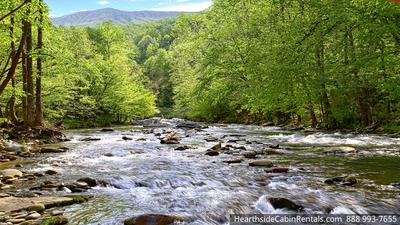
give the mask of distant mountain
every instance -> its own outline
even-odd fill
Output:
[[[59,17],[52,18],[53,23],[54,25],[73,26],[95,26],[100,24],[106,21],[110,21],[118,24],[139,23],[154,21],[157,21],[166,18],[174,18],[178,16],[181,12],[172,12],[150,11],[125,11],[109,8],[103,9],[79,12]]]

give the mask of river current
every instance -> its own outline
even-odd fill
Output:
[[[176,128],[172,121],[170,127],[143,128],[139,127],[120,127],[111,132],[101,132],[97,129],[73,130],[66,132],[71,141],[59,145],[69,148],[67,152],[59,154],[48,154],[40,156],[37,162],[27,168],[34,173],[50,169],[58,171],[55,179],[66,183],[74,181],[82,177],[90,177],[112,185],[98,186],[88,191],[95,197],[87,203],[66,207],[66,214],[73,225],[121,224],[125,219],[136,215],[152,213],[157,214],[177,215],[190,218],[189,224],[229,224],[229,214],[274,213],[295,213],[289,209],[273,207],[267,199],[272,198],[284,198],[304,207],[303,213],[356,213],[361,214],[400,213],[400,190],[397,185],[400,181],[400,138],[382,135],[360,134],[325,133],[312,130],[289,131],[276,127],[270,127],[239,125],[210,125],[200,131]],[[260,152],[272,145],[281,147],[282,155],[272,155],[258,154],[257,159],[267,159],[273,162],[274,166],[289,168],[289,173],[266,173],[266,168],[250,167],[248,163],[256,159],[245,159],[239,164],[227,164],[222,161],[239,158],[245,149]],[[328,185],[323,182],[328,178],[351,175],[357,178],[358,183],[352,187],[338,184]],[[171,145],[161,144],[157,132],[163,136],[169,131],[177,131],[181,144]],[[205,155],[206,151],[219,142],[231,145],[231,150],[214,157]],[[323,154],[326,150],[337,146],[354,147],[359,152],[352,154]],[[99,141],[87,142],[79,140],[85,137],[101,138]],[[191,144],[191,148],[184,151],[175,151],[176,147]],[[133,140],[123,140],[122,137],[128,137]],[[211,136],[215,141],[207,141]]]

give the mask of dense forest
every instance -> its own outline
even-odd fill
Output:
[[[95,27],[59,27],[51,25],[47,8],[41,0],[7,1],[0,2],[0,115],[3,121],[22,122],[28,126],[44,126],[43,116],[49,124],[63,124],[67,127],[84,127],[128,122],[134,119],[160,115],[164,117],[180,117],[213,122],[262,123],[310,125],[315,127],[338,128],[382,127],[389,131],[396,131],[400,125],[400,63],[400,6],[384,0],[329,1],[279,0],[249,1],[215,0],[211,8],[201,13],[193,14],[182,14],[179,18],[141,24],[119,25],[107,22]]]

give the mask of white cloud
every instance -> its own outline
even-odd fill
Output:
[[[175,5],[171,6],[155,8],[154,8],[150,10],[157,11],[176,11],[193,12],[197,12],[202,11],[208,8],[212,5],[212,1],[204,1],[206,2],[194,3],[188,3]],[[178,0],[175,2],[180,2],[180,3],[188,1],[186,0]]]
[[[111,4],[109,1],[105,0],[101,1],[99,1],[98,4],[102,5],[106,5]]]

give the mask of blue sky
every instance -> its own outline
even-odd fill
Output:
[[[116,9],[132,11],[139,10],[146,10],[169,11],[187,11],[194,12],[203,10],[212,4],[212,0],[44,0],[49,5],[51,10],[50,14],[52,17],[65,15],[76,12],[83,11],[98,9],[103,8],[116,8]]]

